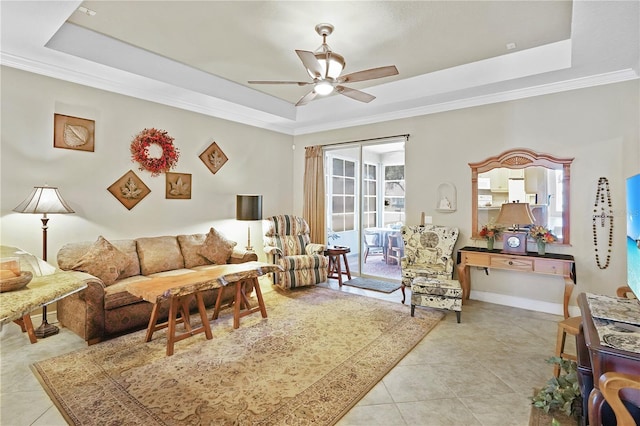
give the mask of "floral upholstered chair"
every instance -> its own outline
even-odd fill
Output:
[[[280,265],[285,271],[276,273],[274,283],[285,290],[303,286],[314,285],[327,280],[328,268],[328,258],[323,254],[326,248],[323,244],[310,243],[310,228],[304,218],[291,215],[278,215],[263,219],[264,243],[264,251],[273,263]]]
[[[459,282],[452,280],[454,267],[453,251],[459,234],[458,228],[433,225],[425,225],[423,226],[402,226],[401,233],[404,244],[404,255],[401,260],[403,304],[405,300],[405,289],[408,285],[412,289],[411,302],[412,317],[416,306],[426,306],[456,311],[459,323],[462,300],[462,289]]]

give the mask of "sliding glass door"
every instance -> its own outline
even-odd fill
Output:
[[[399,230],[405,221],[404,202],[404,138],[397,140],[373,143],[357,143],[325,148],[327,227],[328,241],[330,245],[350,247],[348,258],[351,274],[391,280],[400,280],[400,261],[403,251]]]

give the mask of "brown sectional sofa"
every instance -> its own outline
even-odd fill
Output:
[[[127,292],[127,284],[156,277],[181,274],[196,270],[218,267],[199,253],[209,234],[164,236],[123,240],[114,240],[106,243],[113,247],[120,257],[126,256],[126,266],[116,270],[117,279],[111,284],[108,279],[103,280],[97,277],[88,281],[88,287],[82,291],[57,301],[57,316],[61,325],[70,329],[83,338],[90,345],[102,340],[147,327],[153,305]],[[84,270],[78,267],[81,260],[97,242],[79,242],[64,245],[59,251],[57,257],[58,267],[63,270]],[[237,249],[232,242],[226,263],[240,263],[257,260],[257,255],[253,252]],[[204,292],[205,305],[211,306],[215,303],[218,289]],[[233,300],[233,288],[224,287],[223,301]],[[163,321],[168,316],[168,300],[161,308],[160,316]],[[108,254],[98,259],[107,263],[109,258]]]

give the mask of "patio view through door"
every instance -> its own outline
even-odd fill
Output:
[[[345,246],[351,249],[347,257],[352,276],[360,276],[386,280],[401,280],[400,259],[403,253],[403,246],[399,228],[405,223],[404,136],[377,141],[359,142],[324,147],[325,157],[327,228],[328,244],[335,246]]]

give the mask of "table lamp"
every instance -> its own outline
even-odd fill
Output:
[[[529,225],[535,222],[532,212],[528,203],[517,203],[506,203],[502,204],[500,212],[495,223],[511,226],[512,232],[508,230],[503,233],[503,252],[507,253],[526,254],[526,246],[527,232],[518,232],[519,225]]]
[[[42,220],[42,243],[43,250],[42,259],[47,262],[47,232],[49,219],[46,214],[59,214],[74,213],[58,192],[58,188],[46,186],[36,186],[28,197],[12,210],[19,213],[28,213],[43,214]],[[54,325],[49,324],[47,320],[47,306],[43,304],[42,313],[42,323],[35,331],[37,338],[43,338],[59,333],[59,328]]]
[[[262,219],[262,195],[236,195],[236,219],[242,221],[254,221]],[[250,223],[248,226],[248,236],[246,250],[253,251],[253,247],[251,246],[250,227]]]

